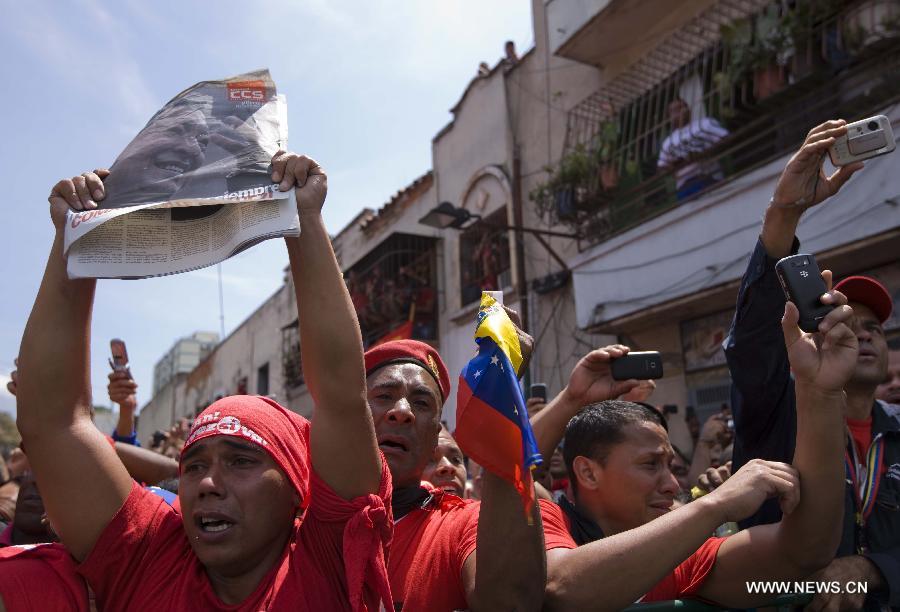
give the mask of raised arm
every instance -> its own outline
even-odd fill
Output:
[[[463,566],[462,578],[469,610],[473,611],[506,609],[525,610],[540,610],[546,581],[546,561],[541,517],[536,501],[528,510],[528,517],[523,511],[521,498],[512,484],[485,470],[483,477],[482,494],[478,522],[476,551],[469,555]]]
[[[361,335],[356,315],[321,214],[327,191],[327,178],[322,168],[309,157],[280,152],[273,158],[273,180],[279,182],[283,191],[296,186],[295,192],[301,231],[300,238],[286,238],[296,296],[301,344],[301,355],[306,383],[314,402],[310,445],[313,465],[319,476],[340,495],[347,499],[377,492],[381,478],[381,463],[371,415],[366,402],[365,370]]]
[[[132,481],[110,445],[90,419],[91,397],[89,361],[90,324],[96,280],[69,280],[63,255],[63,239],[66,210],[70,206],[78,211],[104,196],[101,171],[58,182],[50,196],[50,212],[56,230],[43,279],[23,336],[19,357],[17,393],[17,423],[49,517],[64,544],[77,560],[84,559],[110,520],[124,502],[132,487]]]
[[[119,405],[119,414],[117,424],[112,437],[118,442],[139,446],[135,429],[135,413],[137,406],[136,392],[138,385],[132,378],[129,370],[120,370],[109,373],[108,393],[110,400]]]
[[[178,462],[174,459],[161,454],[126,442],[116,441],[114,447],[118,457],[132,478],[140,483],[144,483],[148,485],[154,485],[165,480],[178,477]]]
[[[793,465],[799,474],[800,502],[792,511],[785,510],[783,519],[778,524],[753,527],[728,538],[720,547],[713,571],[699,592],[702,597],[733,607],[750,607],[764,602],[768,597],[748,594],[745,582],[756,580],[794,580],[808,577],[829,563],[837,549],[841,536],[845,488],[843,460],[845,438],[843,417],[844,403],[843,387],[854,371],[858,352],[858,340],[847,324],[852,312],[842,294],[835,293],[838,303],[845,304],[830,312],[820,325],[821,338],[817,340],[797,327],[798,310],[788,301],[782,322],[785,342],[796,381],[797,407],[797,440]]]
[[[823,162],[828,149],[837,139],[847,133],[846,120],[832,120],[819,125],[811,130],[800,149],[792,156],[779,179],[769,207],[766,213],[761,239],[769,256],[777,260],[789,255],[800,218],[805,210],[822,202],[836,193],[863,164],[859,162],[841,167],[829,177],[824,174]]]
[[[507,609],[524,610],[540,610],[546,579],[546,560],[541,516],[536,503],[529,508],[526,516],[519,493],[512,484],[485,469],[482,478],[482,492],[478,520],[476,550],[465,561],[462,571],[462,580],[469,609],[474,611]],[[526,370],[533,352],[533,338],[522,330],[518,313],[503,306],[516,328],[523,359],[517,373],[520,378]]]
[[[572,372],[567,386],[548,404],[530,419],[539,450],[543,457],[549,458],[563,439],[569,420],[590,404],[616,398],[628,392],[639,384],[638,380],[617,381],[613,380],[610,373],[610,361],[628,353],[629,347],[622,345],[610,345],[589,352],[576,365]]]
[[[794,393],[787,356],[778,322],[783,311],[784,296],[774,269],[777,260],[796,252],[795,234],[803,213],[837,192],[863,164],[852,164],[841,168],[829,177],[825,175],[822,167],[824,156],[836,138],[846,133],[846,122],[829,121],[812,129],[801,147],[789,161],[779,179],[771,202],[767,209],[760,238],[749,261],[738,295],[735,316],[725,344],[725,353],[732,379],[732,405],[735,423],[735,460],[738,467],[748,458],[759,457],[790,462],[795,438]]]

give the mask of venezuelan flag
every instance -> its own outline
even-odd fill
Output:
[[[521,349],[514,325],[505,311],[491,296],[484,293],[479,311],[475,334],[479,353],[462,369],[457,396],[457,425],[454,435],[464,453],[493,473],[514,484],[528,509],[534,499],[531,469],[542,462],[530,424],[516,373],[522,362]]]

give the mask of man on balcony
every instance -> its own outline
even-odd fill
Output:
[[[803,212],[834,195],[863,164],[857,163],[841,167],[830,177],[824,174],[822,164],[828,148],[847,132],[846,121],[827,121],[811,130],[800,150],[787,162],[766,212],[761,235],[751,257],[738,294],[736,314],[724,350],[732,378],[732,406],[735,423],[734,470],[753,458],[788,462],[794,454],[798,424],[794,389],[796,385],[784,346],[777,341],[780,331],[777,321],[786,301],[774,268],[779,259],[798,252],[800,243],[794,235]],[[852,378],[843,386],[846,394],[845,425],[845,458],[846,480],[843,538],[832,562],[816,579],[822,581],[866,581],[869,594],[835,594],[818,596],[813,609],[878,609],[881,604],[900,609],[900,406],[876,399],[877,386],[888,379],[888,349],[883,327],[893,307],[890,295],[876,280],[855,275],[834,286],[847,297],[855,315],[850,324],[859,341],[859,356]],[[778,522],[779,509],[767,503],[748,523],[753,524]],[[822,298],[823,303],[834,303],[830,293]],[[826,284],[830,285],[830,272],[825,272]]]
[[[728,131],[713,118],[707,117],[692,120],[690,108],[682,98],[677,98],[669,104],[668,111],[672,131],[662,143],[657,167],[662,170],[674,169],[678,200],[682,200],[725,178],[718,161],[701,159],[702,154],[728,135]]]

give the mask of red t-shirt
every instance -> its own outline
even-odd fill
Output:
[[[464,500],[452,495],[444,494],[426,508],[413,510],[395,523],[388,566],[388,572],[395,609],[404,612],[449,612],[455,610],[468,609],[462,577],[463,565],[470,554],[476,550],[477,527],[480,504],[477,500]],[[575,547],[567,533],[565,540],[551,536],[545,538],[545,548]],[[552,503],[540,499],[542,515]]]
[[[872,440],[871,430],[872,426],[872,419],[870,415],[867,419],[853,419],[847,418],[846,421],[853,440],[856,446],[857,456],[864,462],[867,453]]]
[[[366,505],[367,497],[347,501],[341,498],[312,471],[310,481],[310,505],[289,543],[282,558],[260,583],[255,592],[239,605],[227,605],[221,602],[214,592],[204,568],[193,552],[185,533],[180,515],[160,497],[145,490],[135,483],[128,498],[101,535],[88,557],[78,568],[95,593],[99,608],[107,612],[119,610],[207,610],[211,609],[256,612],[260,610],[286,610],[297,611],[346,610],[350,608],[346,584],[344,559],[342,551],[344,529],[351,517]],[[389,510],[391,485],[389,469],[383,461],[382,478],[378,495]],[[380,606],[375,590],[366,588],[363,599],[369,610],[378,610]],[[325,520],[339,514],[344,520]]]
[[[55,610],[88,611],[90,607],[86,583],[76,572],[76,563],[61,544],[39,544],[37,545],[15,546],[0,548],[0,596],[6,609],[11,612]]]
[[[718,550],[725,538],[710,538],[704,542],[698,550],[679,565],[638,601],[642,602],[663,601],[683,598],[696,594],[708,576],[715,562]],[[546,541],[568,539],[568,545],[560,547],[571,548],[577,547],[569,532],[569,521],[560,507],[554,504],[551,509],[541,508]]]

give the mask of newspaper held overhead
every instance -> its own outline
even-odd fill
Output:
[[[287,149],[286,100],[278,93],[267,69],[216,81],[201,82],[179,94],[158,111],[116,159],[104,184],[108,195],[95,210],[68,213],[64,244],[68,257],[68,273],[71,278],[139,278],[179,273],[215,264],[266,239],[300,234],[293,189],[282,193],[269,176],[270,159],[280,149]]]

